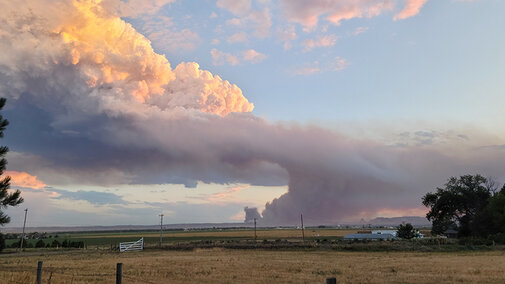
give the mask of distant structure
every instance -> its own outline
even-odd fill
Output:
[[[453,229],[447,229],[444,233],[444,235],[448,238],[457,238],[458,236],[458,231],[457,231]]]
[[[398,238],[397,234],[397,230],[372,230],[370,231],[360,231],[356,234],[351,234],[344,236],[345,241],[346,240],[355,240],[353,239],[362,240],[389,240],[396,239]],[[419,234],[418,238],[423,238],[423,234]]]
[[[397,230],[372,230],[371,233],[374,234],[390,234],[394,236],[396,239],[397,235]]]
[[[391,240],[396,238],[397,237],[391,234],[384,234],[364,233],[359,233],[357,234],[349,234],[345,236],[344,235],[344,240]]]

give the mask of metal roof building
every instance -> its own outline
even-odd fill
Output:
[[[395,238],[396,237],[391,234],[373,234],[369,233],[371,234],[349,234],[345,236],[344,237],[345,240],[353,240],[355,239],[360,240],[390,240]]]

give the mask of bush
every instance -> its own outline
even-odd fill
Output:
[[[492,241],[493,241],[498,244],[505,244],[505,233],[499,233],[491,235],[487,238]]]
[[[20,246],[20,241],[19,240],[15,242],[10,245],[10,248],[19,248]]]
[[[42,240],[38,240],[35,245],[36,248],[41,248],[45,247],[45,242]]]
[[[56,247],[61,247],[61,243],[57,240],[53,240],[51,244],[51,247],[55,248]]]
[[[488,246],[492,245],[492,240],[488,239],[479,238],[465,237],[467,238],[462,238],[458,239],[458,243],[461,245],[472,246],[481,246],[483,245]]]

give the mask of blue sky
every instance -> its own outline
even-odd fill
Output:
[[[429,190],[444,183],[449,176],[479,172],[505,183],[505,138],[502,109],[505,102],[505,39],[503,35],[505,2],[496,0],[391,0],[387,1],[221,0],[103,1],[29,0],[20,6],[8,5],[0,15],[5,20],[0,29],[0,94],[9,100],[3,114],[11,122],[2,143],[10,147],[8,173],[13,177],[13,188],[21,188],[26,201],[21,207],[7,209],[14,227],[20,225],[24,208],[31,208],[30,226],[78,225],[154,224],[162,211],[168,223],[197,222],[239,222],[245,218],[244,207],[257,207],[266,224],[291,224],[302,210],[309,223],[336,224],[381,216],[424,215],[419,199]],[[33,12],[37,20],[25,21]]]
[[[498,1],[479,1],[467,2],[445,1],[428,1],[419,14],[405,20],[393,21],[391,11],[371,18],[356,18],[343,22],[338,26],[330,24],[321,17],[319,26],[309,32],[304,32],[302,25],[290,23],[283,15],[276,3],[271,4],[272,24],[269,35],[264,38],[258,38],[251,35],[251,29],[230,27],[225,22],[235,17],[231,12],[217,7],[212,1],[194,2],[179,1],[166,6],[157,14],[171,18],[177,29],[189,29],[199,36],[192,49],[168,49],[152,38],[154,49],[165,54],[174,65],[182,61],[196,61],[202,67],[238,85],[255,105],[255,114],[276,120],[317,121],[346,121],[378,119],[392,121],[399,119],[418,119],[433,122],[449,120],[490,123],[489,114],[498,115],[498,109],[490,109],[489,101],[503,103],[503,85],[500,80],[505,76],[504,52],[505,40],[500,34],[505,21],[500,15],[505,3]],[[235,55],[246,49],[253,49],[266,55],[265,59],[255,65],[244,61],[235,66],[225,64],[217,66],[213,64],[210,52],[214,48]],[[307,75],[293,75],[296,69],[313,66],[317,60],[321,69],[337,57],[347,60],[347,66],[342,71],[323,71]],[[304,51],[303,41],[329,35],[337,36],[336,44]],[[294,29],[297,39],[293,40],[291,50],[285,50],[278,34],[280,30]],[[246,42],[227,43],[228,36],[245,31],[250,37]],[[129,21],[140,31],[145,22],[139,19]],[[212,39],[219,39],[219,44],[213,46]],[[209,18],[213,12],[218,17]],[[216,32],[217,27],[221,27],[222,32]],[[359,28],[362,32],[355,35]],[[475,115],[468,116],[469,111]]]

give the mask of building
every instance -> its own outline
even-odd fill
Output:
[[[457,238],[458,236],[458,231],[457,231],[453,229],[449,229],[445,231],[444,234],[447,238]]]
[[[370,234],[364,233],[358,234],[360,233],[356,234],[349,234],[345,236],[344,235],[344,240],[391,240],[396,238],[396,236],[388,233],[386,234],[381,234],[383,233],[377,234],[372,233]]]
[[[397,237],[397,230],[374,230],[370,232],[373,234],[390,234],[394,236],[395,237]]]

